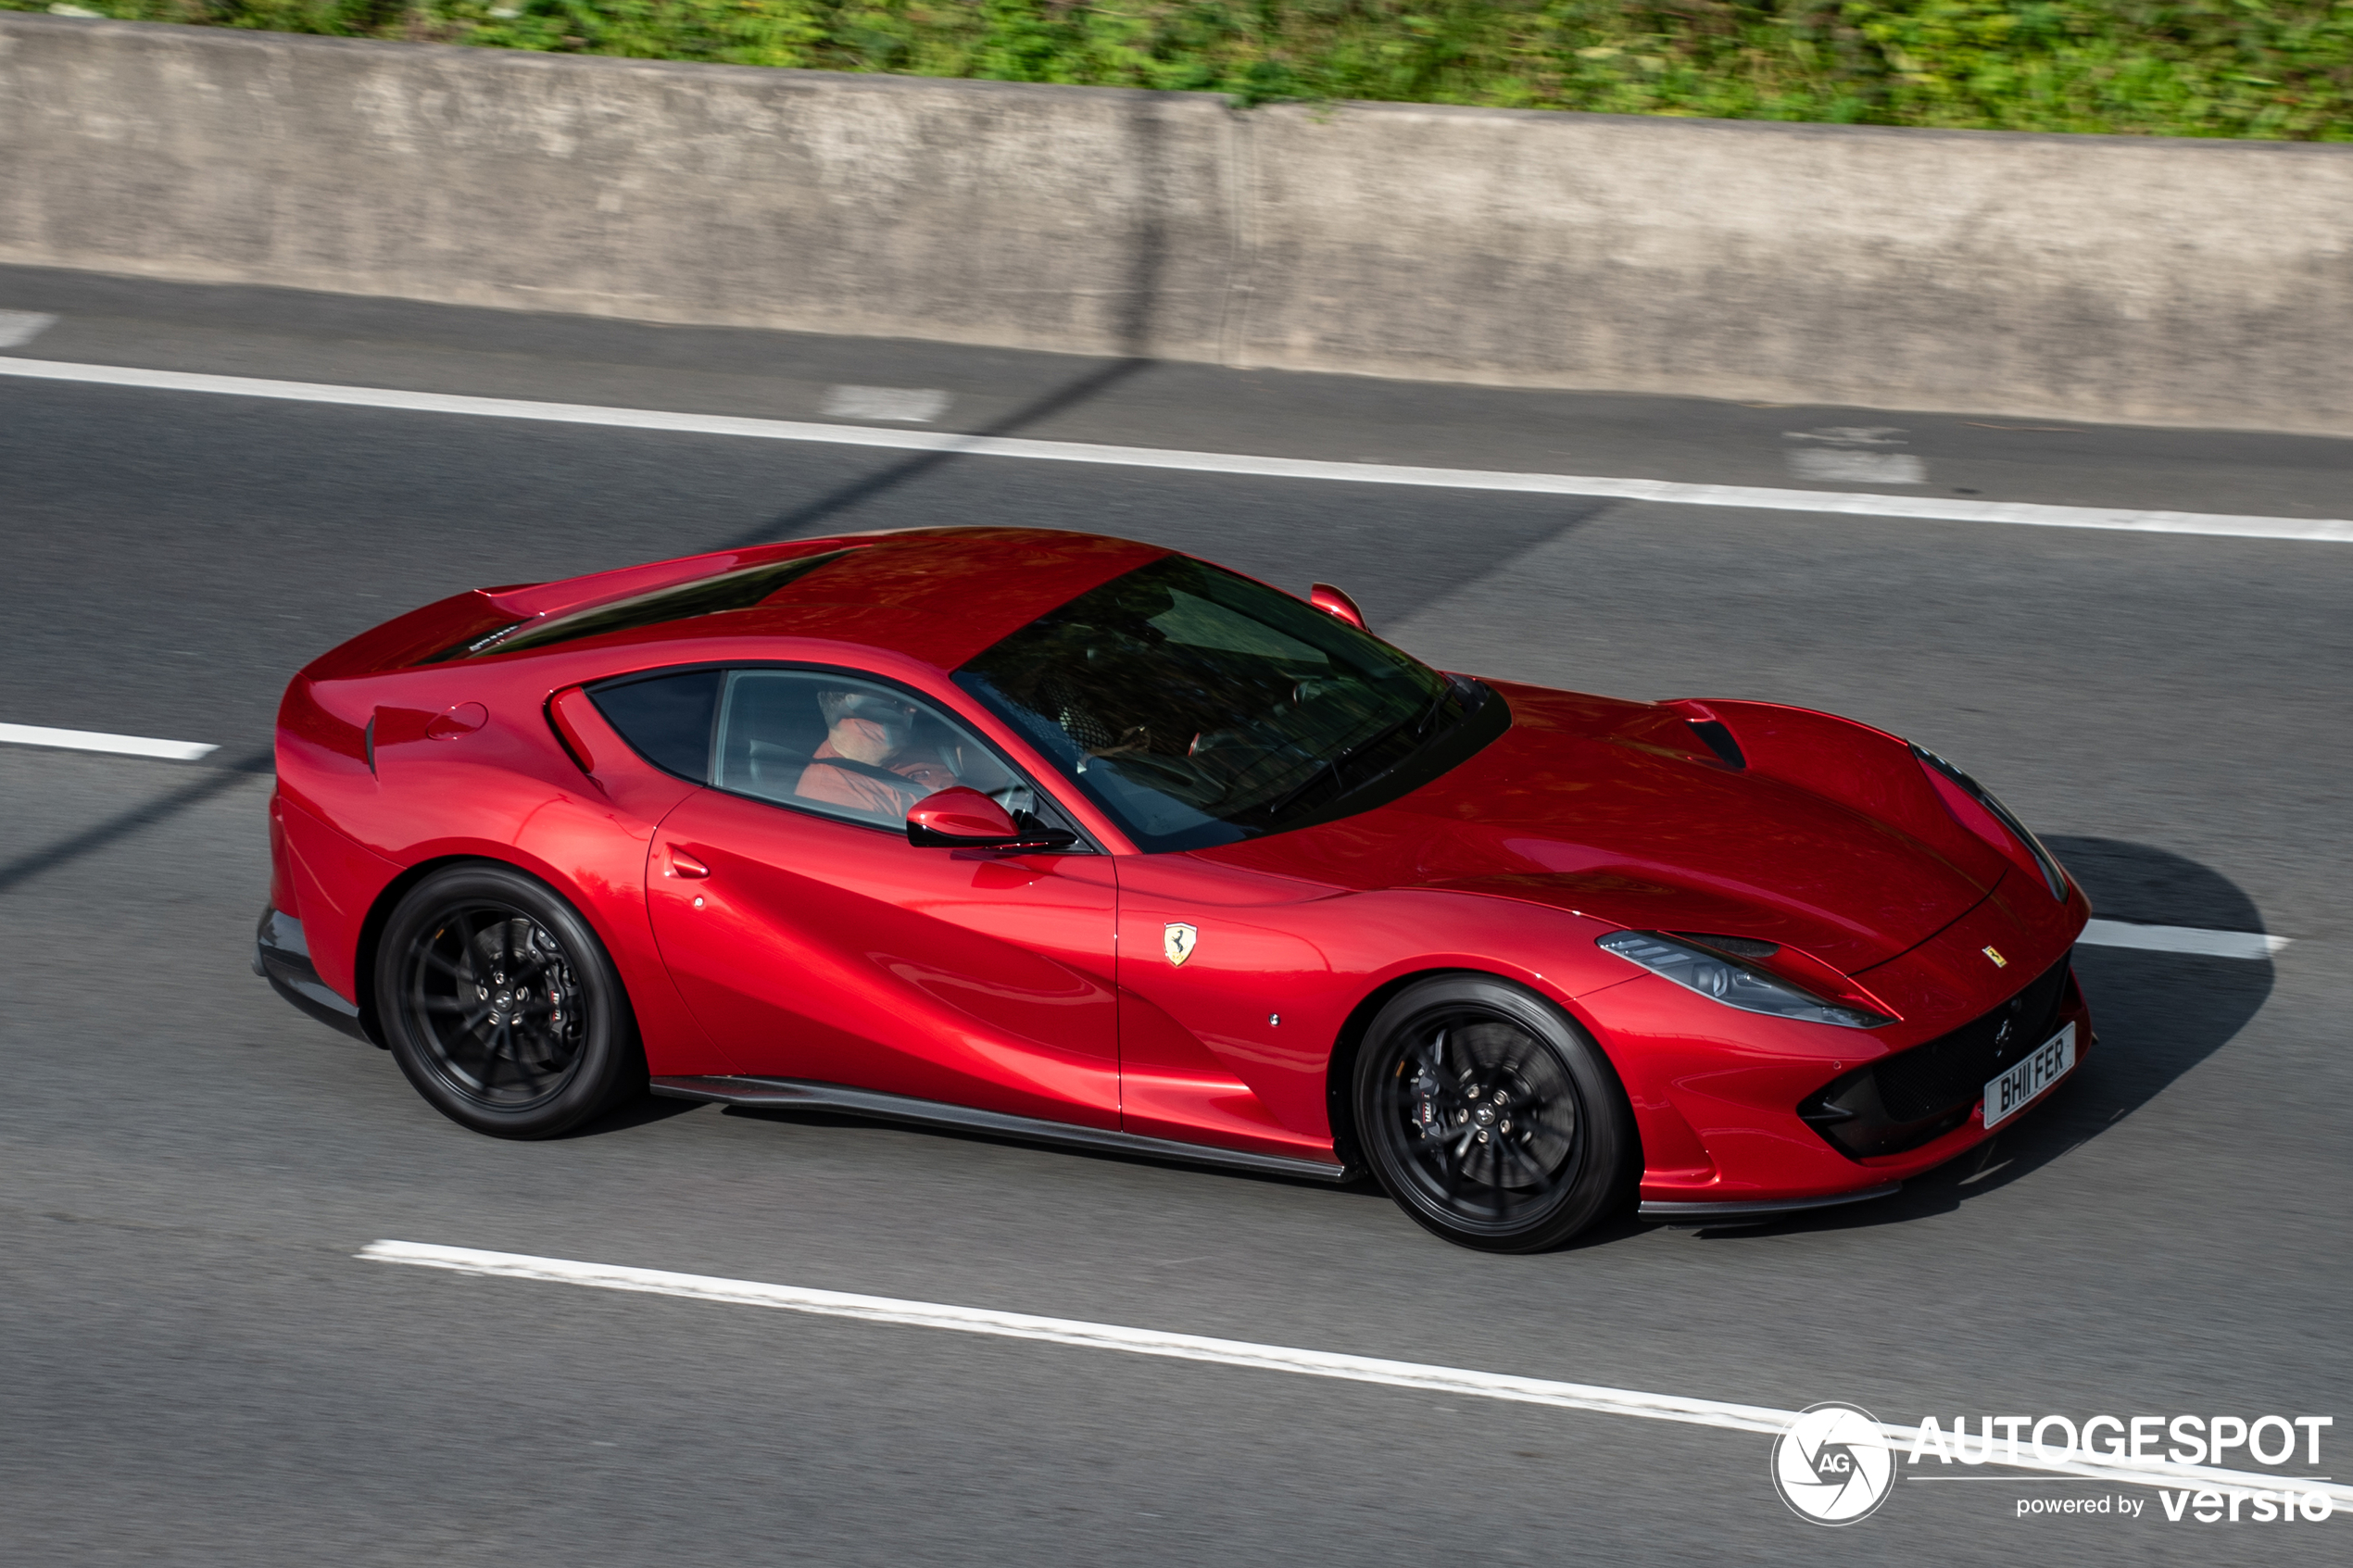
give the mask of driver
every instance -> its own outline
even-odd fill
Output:
[[[960,781],[936,749],[912,746],[916,706],[900,698],[873,691],[823,691],[817,700],[828,732],[794,789],[798,797],[827,802],[878,820],[897,822],[916,800]]]

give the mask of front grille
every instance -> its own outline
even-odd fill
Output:
[[[1859,1158],[1903,1152],[1923,1145],[1960,1125],[1993,1078],[2046,1041],[2056,1030],[2066,990],[2071,955],[2065,957],[2001,1006],[1943,1036],[1848,1073],[1800,1104],[1799,1115],[1844,1153]]]

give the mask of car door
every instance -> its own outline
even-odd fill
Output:
[[[1086,846],[1038,854],[913,847],[903,829],[906,806],[945,784],[967,784],[1055,827],[1069,825],[996,751],[938,706],[869,677],[805,667],[757,667],[703,673],[721,684],[704,787],[665,818],[653,840],[647,886],[651,920],[663,957],[698,1019],[749,1074],[822,1083],[1107,1129],[1118,1125],[1117,1009],[1113,973],[1115,886],[1109,859]],[[904,738],[888,750],[852,742],[849,725],[888,728],[857,714],[903,712]],[[616,710],[630,701],[626,690],[591,693]]]
[[[1180,853],[1120,857],[1120,1022],[1124,1130],[1139,1135],[1312,1159],[1330,1158],[1326,1062],[1353,998],[1314,937],[1311,913],[1334,893],[1330,887],[1215,863]]]

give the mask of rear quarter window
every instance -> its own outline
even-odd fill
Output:
[[[626,680],[589,689],[589,696],[599,712],[645,759],[659,768],[698,784],[709,783],[712,734],[722,681],[722,671],[711,669]]]

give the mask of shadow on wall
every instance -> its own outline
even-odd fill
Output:
[[[2076,948],[2075,968],[2092,1010],[2097,1047],[2050,1100],[1983,1145],[1940,1169],[1908,1182],[1894,1198],[1759,1226],[1703,1231],[1713,1239],[1877,1225],[1952,1210],[1967,1200],[2035,1172],[2117,1125],[2231,1041],[2259,1010],[2275,984],[2272,963],[2086,946]],[[2106,839],[2054,837],[2045,841],[2085,890],[2098,917],[2136,922],[2260,933],[2260,913],[2241,888],[2208,867],[2156,847]]]

